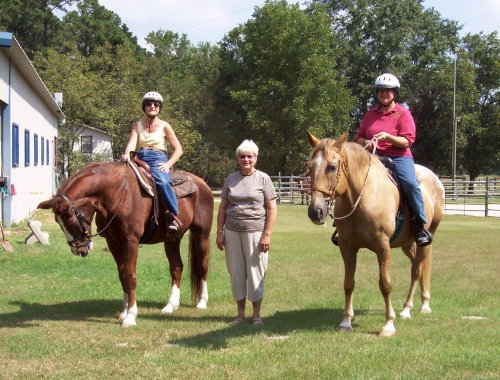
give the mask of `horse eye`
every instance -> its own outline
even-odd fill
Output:
[[[328,173],[332,173],[336,171],[337,169],[338,168],[334,165],[329,164],[328,166],[327,164],[326,171]]]

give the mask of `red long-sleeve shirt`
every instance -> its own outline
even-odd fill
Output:
[[[400,136],[406,138],[409,143],[409,147],[405,148],[399,148],[386,141],[378,141],[377,155],[386,156],[404,156],[413,157],[410,148],[415,140],[416,134],[416,129],[414,120],[409,110],[397,103],[394,109],[384,113],[379,106],[371,109],[367,112],[361,123],[355,138],[355,142],[360,138],[370,140],[378,133],[383,131],[394,136]]]

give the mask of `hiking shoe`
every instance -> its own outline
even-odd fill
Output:
[[[331,239],[332,243],[336,246],[339,246],[339,241],[337,233],[337,231],[336,229],[332,235]]]
[[[426,246],[432,243],[432,234],[424,228],[420,228],[417,232],[415,236],[415,239],[417,246],[421,247]]]
[[[168,226],[168,232],[172,233],[175,232],[179,231],[181,229],[179,221],[175,218],[170,222],[170,223]]]

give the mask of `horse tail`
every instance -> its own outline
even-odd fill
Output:
[[[190,271],[191,293],[192,301],[195,303],[199,301],[201,297],[203,283],[202,282],[204,279],[206,282],[206,277],[208,265],[210,246],[208,237],[199,236],[191,230],[189,241],[189,257]]]

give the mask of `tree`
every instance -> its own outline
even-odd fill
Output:
[[[284,1],[269,1],[261,8],[256,8],[253,18],[243,25],[231,31],[224,39],[222,45],[222,68],[221,79],[227,86],[227,103],[238,106],[233,113],[234,121],[229,121],[227,136],[234,149],[244,137],[255,139],[261,149],[259,156],[259,166],[268,172],[274,174],[280,171],[290,173],[303,171],[303,158],[310,150],[306,142],[306,130],[311,129],[318,135],[335,136],[348,129],[353,103],[343,81],[334,69],[339,52],[333,48],[334,40],[327,15],[322,9],[312,9],[307,13],[301,10],[298,5],[291,5]]]
[[[137,44],[137,38],[131,34],[126,25],[122,24],[119,16],[115,13],[107,9],[99,4],[98,0],[79,0],[77,6],[77,10],[71,11],[66,14],[63,19],[64,23],[64,29],[59,41],[61,46],[71,45],[75,44],[82,55],[87,57],[92,55],[98,47],[102,46],[107,43],[114,47],[124,44],[127,41],[133,43],[137,50],[141,50]]]
[[[54,46],[54,42],[62,27],[62,23],[54,13],[55,10],[65,13],[65,6],[75,3],[78,0],[0,0],[0,30],[5,30],[14,33],[15,37],[18,39],[27,55],[31,60],[34,56],[35,52]]]
[[[331,17],[332,27],[342,44],[343,59],[338,61],[338,70],[348,77],[348,85],[358,102],[355,118],[356,127],[367,110],[374,103],[373,83],[376,77],[385,72],[393,73],[398,77],[403,85],[401,93],[402,100],[412,96],[413,77],[415,73],[412,67],[429,68],[435,65],[458,39],[458,27],[455,21],[441,20],[438,13],[433,10],[424,10],[420,0],[312,0],[312,4],[319,3],[325,5]]]
[[[459,149],[463,152],[461,163],[470,176],[470,180],[474,181],[479,174],[487,174],[500,171],[500,131],[499,126],[500,110],[500,42],[496,32],[488,35],[478,34],[468,34],[463,40],[463,48],[462,53],[472,68],[471,80],[473,80],[475,97],[465,103],[459,129],[460,143]]]
[[[34,63],[48,88],[64,94],[64,101],[62,109],[66,117],[66,122],[59,125],[58,152],[58,159],[65,167],[68,173],[59,173],[65,176],[80,168],[73,165],[73,149],[75,141],[79,138],[81,128],[86,125],[94,125],[93,116],[98,113],[100,102],[95,95],[99,93],[99,81],[97,75],[91,71],[88,63],[75,47],[66,54],[62,54],[52,50],[35,54]]]

